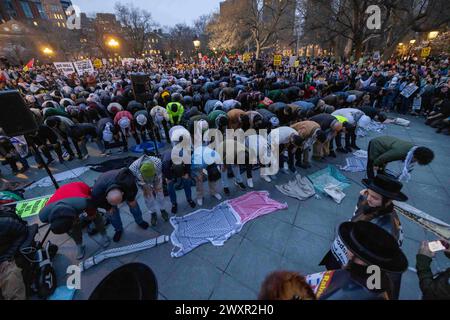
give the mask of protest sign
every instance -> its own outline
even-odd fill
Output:
[[[68,76],[76,72],[74,67],[72,63],[70,62],[54,62],[54,65],[56,69],[60,72],[64,74],[64,76]]]
[[[86,73],[91,74],[95,72],[94,67],[91,61],[92,60],[83,60],[79,61],[75,61],[74,64],[76,70],[78,74],[79,75],[81,76],[85,74]]]
[[[373,60],[380,60],[381,56],[379,51],[375,51],[377,52],[374,52],[373,56]]]
[[[93,63],[94,67],[98,69],[102,67],[103,65],[102,60],[98,59],[95,59]]]
[[[20,201],[16,203],[16,214],[20,216],[23,219],[39,214],[40,210],[44,207],[48,200],[50,199],[51,195],[48,195],[43,197]]]
[[[122,64],[123,66],[132,65],[135,61],[135,59],[133,58],[123,58],[122,60]]]
[[[425,58],[429,56],[431,51],[431,47],[424,47],[421,52],[421,57],[424,58]]]
[[[274,55],[274,63],[273,61],[274,66],[281,66],[282,62],[282,56],[280,55]]]
[[[296,60],[294,63],[294,67],[299,67],[299,60]]]
[[[295,66],[295,61],[297,61],[297,56],[291,56],[289,60],[289,67],[291,67]]]
[[[406,98],[412,97],[410,96],[415,93],[418,88],[415,84],[408,84],[410,85],[406,86],[400,94]]]
[[[243,54],[243,62],[245,63],[250,61],[251,59],[250,53],[247,52]]]

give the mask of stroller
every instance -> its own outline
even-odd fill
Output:
[[[27,290],[27,295],[37,294],[39,298],[44,299],[48,298],[52,294],[53,294],[57,286],[56,275],[52,263],[52,261],[58,251],[58,247],[49,241],[45,242],[52,228],[48,228],[48,229],[41,241],[36,241],[35,238],[38,233],[40,228],[47,226],[45,225],[40,227],[36,224],[28,226],[28,236],[27,238],[19,250],[20,254],[18,258],[18,265],[22,266],[24,280]]]
[[[40,228],[47,226],[45,225],[39,227],[37,223],[32,225],[27,225],[27,234],[26,238],[18,249],[15,258],[17,266],[21,268],[24,282],[28,297],[36,294],[40,299],[45,299],[51,295],[55,290],[57,286],[56,281],[56,275],[52,264],[52,260],[58,251],[58,247],[46,241],[51,229],[50,227],[41,241],[35,240]],[[0,216],[7,217],[19,220],[20,223],[26,225],[27,223],[18,216],[15,211],[15,205],[5,205],[0,207]]]

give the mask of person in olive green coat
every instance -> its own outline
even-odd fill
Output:
[[[388,163],[395,161],[402,160],[408,163],[406,165],[408,171],[412,171],[412,165],[416,163],[420,165],[427,165],[434,159],[434,155],[433,151],[425,147],[418,147],[411,143],[392,136],[381,136],[371,140],[369,143],[368,152],[367,173],[367,177],[372,180],[375,176],[375,169],[380,173],[383,173]]]
[[[416,257],[416,269],[423,300],[450,300],[450,268],[447,269],[439,274],[433,275],[431,268],[431,263],[435,253],[431,252],[426,241],[424,241]],[[445,256],[450,259],[450,248],[444,251]]]

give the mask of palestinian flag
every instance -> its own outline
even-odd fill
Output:
[[[34,64],[34,58],[32,59],[24,66],[23,71],[26,72],[33,68]]]

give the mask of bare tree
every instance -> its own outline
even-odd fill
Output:
[[[240,17],[245,27],[249,29],[251,33],[251,40],[254,44],[257,58],[259,57],[262,50],[273,48],[279,39],[287,40],[291,46],[293,39],[293,33],[295,21],[294,15],[295,11],[296,1],[292,0],[254,0],[250,12],[242,12]]]
[[[206,27],[207,32],[209,37],[208,45],[211,50],[229,51],[233,51],[238,50],[247,42],[243,35],[244,33],[236,23],[239,22],[233,19],[227,19],[227,17],[222,17],[216,13],[211,18],[209,22]]]
[[[172,54],[177,53],[181,56],[190,56],[194,52],[194,48],[193,41],[196,36],[196,32],[194,28],[189,26],[185,24],[178,24],[171,28],[170,27],[167,44],[169,50]]]
[[[122,4],[118,2],[115,5],[116,16],[122,26],[124,35],[129,44],[130,49],[134,56],[140,56],[144,50],[147,41],[151,32],[158,25],[153,20],[150,12],[136,7],[131,4]]]
[[[440,27],[450,22],[450,7],[447,0],[326,0],[306,0],[306,8],[303,12],[305,16],[305,33],[311,33],[318,38],[339,43],[346,42],[345,55],[348,56],[353,53],[356,59],[361,56],[370,41],[377,44],[384,57],[389,57],[393,52],[398,42],[412,32],[426,32]],[[379,28],[371,30],[367,26],[367,20],[370,16],[365,12],[370,5],[377,5],[381,10],[381,24]]]

